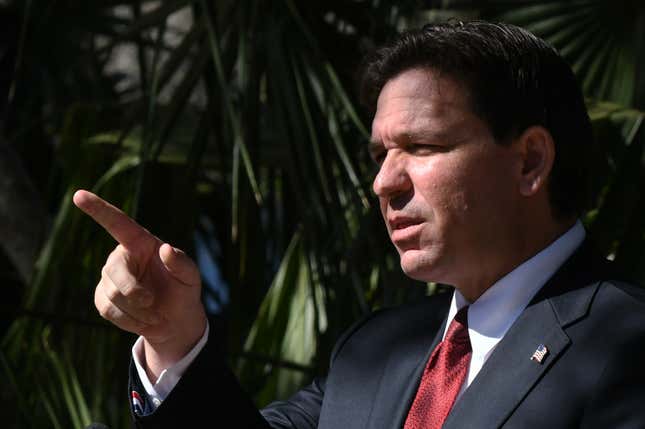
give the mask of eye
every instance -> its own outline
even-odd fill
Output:
[[[410,144],[407,148],[408,151],[414,153],[423,153],[433,151],[434,147],[433,145],[423,144]]]
[[[446,151],[446,147],[433,144],[424,144],[414,143],[416,144],[411,144],[407,146],[406,150],[410,153],[417,155],[427,155],[435,153],[440,152]]]
[[[384,161],[386,156],[386,151],[384,150],[381,150],[377,151],[373,151],[370,155],[370,156],[374,163],[380,166]]]

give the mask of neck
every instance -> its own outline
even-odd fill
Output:
[[[490,270],[486,273],[482,273],[477,279],[466,280],[455,286],[464,297],[471,303],[475,302],[481,295],[500,279],[520,265],[547,247],[572,227],[576,223],[576,218],[572,218],[561,221],[545,223],[544,225],[538,226],[534,224],[530,227],[521,229],[524,234],[518,233],[509,239],[506,246],[499,246],[504,249],[499,249],[487,263],[482,265]]]

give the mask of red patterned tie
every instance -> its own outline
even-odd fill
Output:
[[[449,413],[466,376],[471,358],[472,350],[468,334],[467,316],[468,306],[459,310],[450,325],[444,339],[432,352],[425,369],[416,396],[408,414],[405,424],[404,429],[440,429]]]

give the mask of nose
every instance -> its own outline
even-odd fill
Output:
[[[376,195],[381,198],[391,198],[410,189],[411,183],[405,167],[404,159],[397,155],[397,150],[389,150],[386,155],[373,182],[373,190]]]

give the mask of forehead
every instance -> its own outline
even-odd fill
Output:
[[[466,116],[472,115],[468,96],[464,86],[457,81],[434,70],[425,68],[415,68],[404,71],[388,81],[380,92],[377,103],[377,110],[372,125],[373,138],[384,132],[389,133],[421,128],[450,126],[451,123],[461,121]]]

